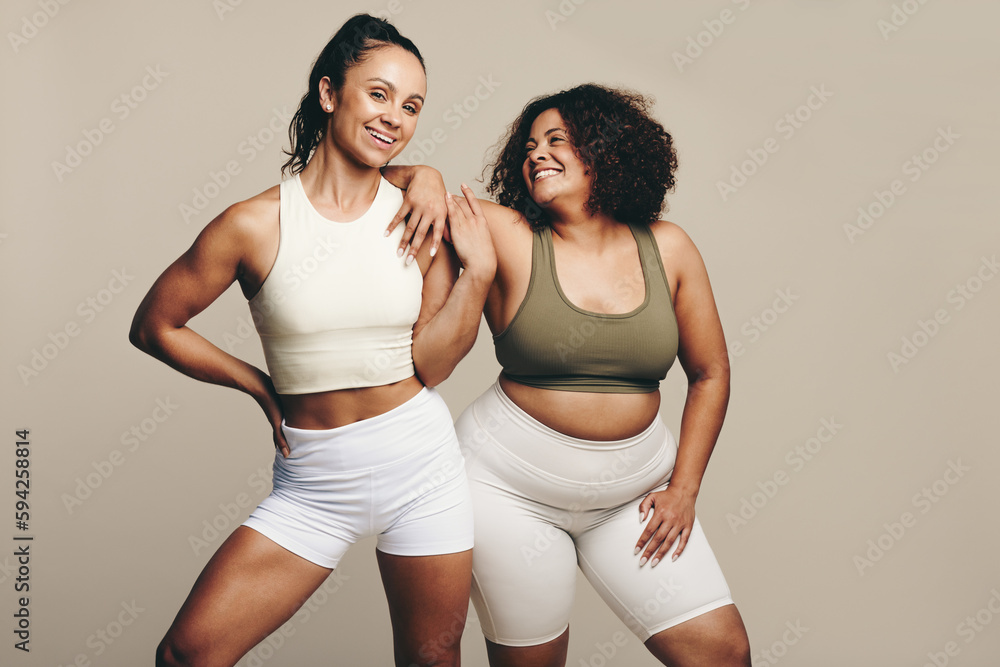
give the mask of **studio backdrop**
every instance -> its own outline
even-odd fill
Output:
[[[706,261],[726,334],[733,372],[730,409],[698,500],[697,511],[747,625],[756,665],[993,667],[1000,652],[997,428],[1000,304],[1000,238],[996,208],[1000,53],[995,42],[1000,10],[994,2],[713,0],[709,2],[570,0],[320,2],[245,0],[166,2],[8,0],[3,3],[0,236],[3,300],[3,424],[0,464],[0,664],[37,667],[152,664],[153,651],[203,566],[222,541],[269,492],[273,449],[268,422],[246,394],[193,381],[133,348],[126,339],[131,318],[153,281],[219,212],[278,183],[289,124],[317,54],[346,18],[362,10],[388,18],[419,46],[427,62],[428,94],[415,137],[396,162],[435,166],[454,193],[464,181],[486,196],[480,177],[490,150],[529,98],[587,82],[626,87],[655,98],[654,114],[675,138],[680,166],[664,217],[686,229]],[[392,657],[389,622],[370,539],[356,545],[328,581],[289,623],[244,658],[240,665],[389,665]],[[580,576],[572,624],[568,665],[596,667],[657,664]],[[235,286],[190,325],[223,349],[260,366],[264,360],[245,300]],[[478,344],[440,389],[455,417],[499,372],[485,323]],[[678,365],[662,386],[662,416],[677,435],[687,384]],[[479,623],[471,611],[462,644],[464,665],[487,665]]]

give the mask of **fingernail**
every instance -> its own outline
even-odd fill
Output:
[[[389,229],[386,229],[383,236],[388,237],[391,233]]]
[[[634,555],[638,555],[641,550],[641,546],[636,546],[634,550]]]
[[[429,252],[430,256],[433,257],[435,256],[437,251],[437,247],[433,245]]]
[[[645,518],[646,516],[644,511],[640,516],[640,522],[645,521]]]
[[[647,562],[648,558],[645,556],[643,556],[640,560],[640,567],[641,567]]]
[[[402,256],[404,253],[404,248],[401,247],[397,249],[397,257],[402,257]]]
[[[676,561],[680,554],[679,554],[675,552],[672,557],[672,561]]]
[[[405,265],[409,266],[413,261],[414,259],[414,255],[410,255],[406,257]]]

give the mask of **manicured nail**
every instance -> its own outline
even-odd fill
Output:
[[[412,255],[408,255],[405,261],[405,265],[409,266],[413,261],[414,260],[414,256]]]
[[[384,237],[388,237],[390,234],[391,233],[389,229],[387,228],[384,233]]]
[[[647,562],[648,558],[645,556],[643,556],[640,560],[640,567],[641,567]]]
[[[634,550],[634,555],[638,555],[641,550],[641,546],[636,546]]]
[[[402,257],[402,256],[404,253],[404,249],[405,248],[401,247],[397,249],[397,257]]]
[[[429,253],[431,257],[434,257],[435,256],[437,251],[437,247],[433,245]]]
[[[654,558],[651,562],[651,567],[655,567],[660,561],[660,559],[658,558]]]
[[[675,552],[672,557],[672,561],[676,561],[680,554]]]

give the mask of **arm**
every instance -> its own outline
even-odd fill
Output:
[[[678,358],[687,376],[689,385],[682,417],[677,457],[669,486],[665,491],[648,494],[639,508],[643,520],[652,509],[652,515],[637,544],[637,552],[646,544],[643,559],[650,558],[654,565],[664,557],[675,540],[679,540],[673,559],[677,558],[685,547],[695,519],[694,506],[708,462],[722,427],[728,403],[730,388],[730,369],[723,331],[706,269],[700,254],[688,236],[675,224],[668,229],[670,256],[664,265],[677,267],[675,311],[679,332],[679,347]]]
[[[424,278],[423,300],[420,314],[414,328],[412,354],[417,374],[427,387],[433,387],[446,379],[475,343],[486,297],[492,284],[496,269],[496,257],[485,219],[477,201],[468,187],[463,185],[464,200],[449,198],[448,206],[454,249],[450,248],[432,263]],[[459,276],[459,262],[465,268]]]
[[[390,166],[381,168],[383,177],[393,185],[405,191],[403,205],[387,226],[386,235],[390,234],[397,225],[409,216],[398,250],[400,257],[410,243],[408,263],[416,256],[429,228],[433,228],[430,256],[435,256],[443,236],[447,240],[448,229],[446,224],[447,208],[445,197],[447,192],[440,172],[430,167],[419,166]]]
[[[259,208],[262,204],[243,203],[229,208],[207,226],[188,250],[164,271],[141,302],[132,323],[129,338],[136,347],[189,376],[199,380],[237,389],[252,396],[264,411],[272,425],[275,443],[287,456],[288,449],[280,429],[281,417],[280,403],[269,377],[259,369],[223,351],[186,326],[187,322],[218,298],[241,274],[244,267],[245,249],[255,242],[252,215],[247,209]]]

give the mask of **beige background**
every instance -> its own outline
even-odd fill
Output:
[[[310,63],[338,26],[354,11],[383,11],[422,49],[428,64],[429,96],[409,158],[422,140],[452,189],[479,176],[485,153],[529,97],[590,81],[629,86],[656,97],[655,113],[676,138],[681,167],[667,217],[686,228],[706,258],[733,356],[733,390],[727,422],[707,474],[697,509],[748,626],[757,665],[925,665],[994,666],[1000,639],[1000,592],[996,427],[1000,283],[989,263],[1000,248],[994,200],[1000,144],[995,2],[612,2],[608,0],[475,3],[399,0],[391,3],[237,0],[162,3],[7,0],[0,15],[3,89],[0,257],[4,290],[2,472],[0,481],[0,609],[4,665],[150,665],[154,647],[221,537],[205,527],[214,522],[227,534],[263,496],[272,449],[265,420],[247,396],[189,380],[129,346],[125,335],[135,307],[153,280],[222,208],[277,183],[288,118],[304,90]],[[391,660],[387,615],[369,540],[351,550],[323,602],[289,624],[290,638],[245,658],[241,665],[385,665]],[[13,430],[31,428],[31,654],[13,649]],[[581,578],[572,626],[569,666],[656,664]],[[234,288],[192,324],[198,331],[254,363],[263,363],[258,340],[246,330],[247,305]],[[498,372],[484,325],[480,342],[441,390],[456,416]],[[663,418],[676,431],[684,396],[683,374],[675,368],[663,389]],[[892,205],[851,243],[844,228],[900,181]],[[724,199],[718,187],[770,138],[768,160]],[[463,641],[465,665],[487,664],[474,618]],[[888,353],[903,354],[903,336],[921,345],[909,361],[893,366]],[[51,357],[37,375],[20,375],[35,353]],[[239,174],[211,185],[230,160]],[[906,163],[927,151],[926,172]],[[146,440],[121,440],[134,425]],[[841,425],[831,439],[822,419]],[[203,207],[185,220],[181,205]],[[797,129],[780,119],[800,113]],[[82,143],[79,163],[66,152]],[[809,461],[794,451],[812,446]]]

